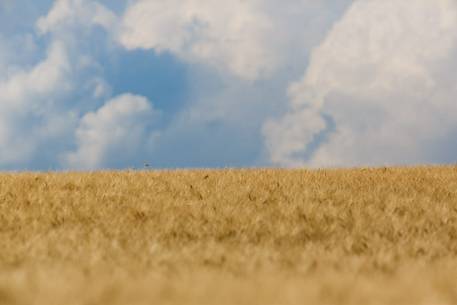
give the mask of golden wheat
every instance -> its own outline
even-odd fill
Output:
[[[138,171],[82,173],[32,173],[0,175],[0,304],[282,304],[457,304],[457,167],[423,167],[340,170],[230,170]]]

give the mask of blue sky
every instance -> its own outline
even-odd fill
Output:
[[[98,0],[0,0],[0,170],[48,170],[126,168],[141,168],[145,161],[156,168],[231,167],[335,167],[397,165],[439,163],[455,163],[457,158],[457,4],[452,0],[353,0],[293,0],[282,3],[273,0],[219,1],[193,0]]]

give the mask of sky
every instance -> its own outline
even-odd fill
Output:
[[[311,168],[432,164],[455,164],[457,160],[457,2],[453,0],[291,0],[285,1],[267,0],[0,0],[0,170],[82,170],[142,168],[146,162],[153,168],[250,167],[307,167]]]

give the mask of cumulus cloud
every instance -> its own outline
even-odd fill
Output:
[[[266,47],[268,40],[266,34],[272,31],[272,24],[268,19],[258,8],[258,1],[233,1],[177,0],[153,1],[143,0],[136,3],[129,8],[124,17],[123,26],[120,36],[120,42],[129,49],[138,48],[148,48],[160,51],[169,50],[187,59],[205,61],[215,66],[226,68],[238,75],[248,79],[255,79],[263,70],[267,72],[273,68],[277,61],[274,54]]]
[[[271,160],[280,165],[342,166],[419,163],[430,162],[451,162],[455,152],[445,152],[455,145],[455,134],[457,130],[457,104],[454,100],[457,96],[457,61],[455,57],[457,50],[457,4],[452,0],[423,0],[399,1],[393,0],[359,0],[354,3],[344,16],[334,27],[320,46],[313,51],[309,67],[302,80],[289,87],[290,110],[283,118],[268,121],[264,126],[264,133]]]
[[[72,143],[72,134],[77,125],[80,115],[90,109],[97,108],[100,98],[105,98],[109,91],[109,87],[95,68],[97,64],[83,44],[87,40],[92,39],[89,34],[81,35],[80,28],[90,28],[96,26],[108,27],[113,18],[112,14],[94,1],[84,0],[59,0],[54,2],[47,14],[38,19],[36,27],[24,32],[7,32],[0,34],[0,41],[4,42],[0,47],[0,168],[43,168],[57,167],[57,155]],[[21,4],[11,2],[8,7],[12,14]],[[35,3],[35,9],[42,8],[43,4]],[[36,35],[35,28],[41,35]]]
[[[269,164],[262,154],[263,147],[261,129],[264,119],[285,108],[285,86],[298,77],[306,67],[310,50],[323,39],[335,20],[339,18],[351,0],[290,0],[279,4],[273,0],[221,1],[188,0],[182,1],[140,1],[131,2],[122,18],[118,40],[127,49],[149,49],[158,53],[164,52],[179,57],[183,63],[189,63],[189,86],[191,90],[186,94],[187,102],[184,107],[174,114],[170,123],[163,131],[159,148],[159,158],[167,166],[248,166]],[[186,147],[186,158],[169,152],[177,147]]]
[[[110,28],[114,26],[116,22],[116,16],[108,9],[95,1],[85,0],[57,0],[52,7],[46,16],[41,17],[37,22],[37,27],[42,34],[60,30],[61,31],[64,26],[83,26],[88,27],[96,25],[106,28]]]
[[[456,123],[456,70],[457,66],[456,3],[450,0],[414,0],[408,1],[380,0],[290,0],[280,4],[275,0],[216,1],[196,0],[131,1],[85,0],[35,1],[32,9],[21,10],[22,18],[12,18],[21,8],[22,1],[0,1],[0,105],[0,168],[47,168],[60,162],[59,167],[89,168],[130,166],[136,160],[158,158],[158,166],[246,166],[271,164],[293,166],[330,166],[393,163],[454,162]],[[153,83],[170,62],[180,67],[181,83],[157,89],[161,92],[155,96]],[[120,77],[130,63],[139,64],[148,53],[152,57],[150,74],[143,68],[140,77],[130,65],[128,77]],[[182,90],[177,101],[166,100],[167,106],[160,98],[164,91]],[[157,120],[157,112],[149,100],[166,111],[160,126],[151,127]],[[262,156],[264,138],[270,161]],[[183,149],[189,153],[184,157],[175,152]],[[129,52],[143,48],[152,52]],[[117,60],[126,56],[133,60]],[[24,24],[14,19],[27,20]]]
[[[19,70],[6,79],[0,82],[0,148],[0,164],[4,165],[24,161],[30,158],[36,148],[36,143],[37,139],[34,137],[39,128],[41,120],[48,115],[47,110],[54,106],[55,98],[65,92],[67,86],[66,82],[67,76],[70,72],[70,68],[65,47],[62,44],[56,43],[50,46],[48,53],[45,59],[29,70]],[[30,130],[24,130],[25,126],[29,126]]]
[[[73,71],[73,78],[72,82],[79,92],[73,93],[85,98],[78,102],[74,102],[75,106],[80,106],[80,111],[94,110],[88,104],[93,103],[97,103],[111,94],[111,86],[103,77],[103,67],[99,64],[100,56],[108,56],[111,51],[111,42],[110,34],[116,28],[117,18],[114,13],[101,4],[96,1],[90,0],[56,0],[45,16],[40,17],[35,24],[40,38],[45,37],[66,47]],[[94,52],[94,45],[96,49],[99,52]],[[102,31],[97,31],[94,29],[102,29]]]
[[[269,77],[280,67],[289,63],[294,51],[300,54],[316,41],[331,22],[335,11],[347,1],[330,1],[294,0],[278,5],[277,1],[261,1],[257,0],[239,1],[171,0],[158,1],[140,0],[133,3],[124,15],[119,36],[120,43],[128,49],[140,48],[153,49],[159,52],[169,51],[188,61],[208,64],[224,72],[229,72],[245,80],[252,80]]]
[[[9,80],[1,84],[0,91],[2,95],[2,108],[18,108],[23,109],[24,105],[23,103],[31,103],[27,106],[34,106],[28,97],[33,96],[41,96],[51,93],[58,86],[62,85],[61,81],[64,79],[64,74],[69,68],[68,60],[64,46],[62,44],[56,43],[51,46],[46,59],[35,66],[34,68],[29,71],[19,71],[12,76]]]
[[[109,166],[114,164],[118,165],[130,160],[140,151],[149,148],[150,140],[156,135],[150,132],[149,128],[156,118],[158,113],[147,99],[143,97],[130,94],[125,94],[109,100],[106,104],[96,111],[85,114],[75,132],[77,145],[77,149],[64,155],[63,159],[65,166],[82,169],[92,169]]]

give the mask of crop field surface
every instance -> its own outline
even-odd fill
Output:
[[[79,304],[193,304],[197,305],[262,304],[268,305],[297,304],[423,304],[437,305],[457,304],[457,167],[433,167],[326,170],[239,170],[113,171],[86,173],[0,173],[0,304],[64,305]]]

